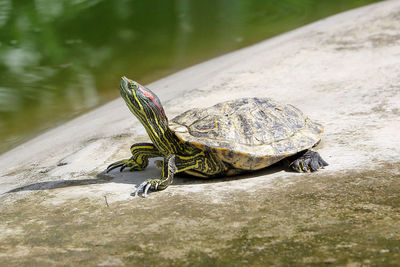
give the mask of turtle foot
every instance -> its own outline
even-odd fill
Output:
[[[139,185],[136,190],[136,191],[131,194],[133,196],[140,195],[138,194],[142,193],[142,197],[147,197],[148,193],[148,192],[150,189],[155,191],[157,190],[161,190],[166,188],[166,186],[160,186],[164,181],[160,179],[149,179]]]
[[[328,163],[323,160],[319,153],[311,150],[307,150],[307,151],[297,158],[292,162],[288,165],[295,171],[298,172],[313,172],[328,165]]]
[[[107,167],[106,171],[107,173],[116,168],[120,168],[121,173],[125,168],[129,168],[131,172],[132,171],[139,171],[145,169],[146,166],[142,166],[137,163],[132,159],[125,159],[113,163]]]
[[[159,169],[162,169],[163,167],[163,161],[161,160],[155,160],[154,162],[155,166]]]

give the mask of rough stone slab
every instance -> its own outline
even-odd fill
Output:
[[[129,197],[136,185],[149,177],[157,177],[159,172],[152,163],[144,172],[103,173],[106,166],[116,160],[128,157],[130,144],[148,140],[145,131],[120,98],[48,132],[0,156],[0,257],[2,262],[17,265],[69,264],[96,265],[152,264],[177,265],[196,263],[207,265],[251,264],[256,265],[270,264],[285,265],[293,263],[312,264],[366,265],[393,264],[400,262],[400,110],[400,1],[386,1],[331,17],[257,44],[186,69],[149,85],[159,95],[170,118],[192,107],[206,107],[225,100],[248,96],[267,96],[298,107],[315,120],[325,125],[325,135],[318,151],[331,165],[318,173],[298,174],[284,171],[279,166],[233,179],[200,180],[180,177],[165,191],[150,194],[147,199]]]

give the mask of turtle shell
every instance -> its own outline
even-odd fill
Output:
[[[269,98],[243,98],[217,104],[211,107],[202,109],[191,109],[179,115],[170,121],[169,126],[181,140],[192,144],[199,148],[212,151],[221,159],[236,168],[250,170],[254,170],[266,167],[288,156],[312,147],[320,141],[323,128],[320,124],[312,121],[294,106],[281,104]]]

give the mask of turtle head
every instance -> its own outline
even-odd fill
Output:
[[[152,126],[149,128],[155,129],[161,127],[163,128],[168,125],[168,121],[163,108],[159,99],[152,91],[138,83],[125,77],[122,77],[120,83],[120,93],[122,97],[125,101],[127,105],[132,112],[141,122],[145,126],[147,130],[149,130],[148,126]]]

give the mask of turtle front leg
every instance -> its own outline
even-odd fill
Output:
[[[173,181],[174,174],[177,170],[176,163],[175,165],[175,161],[176,155],[172,154],[168,156],[168,157],[164,159],[162,169],[162,178],[157,179],[149,179],[139,185],[137,189],[137,190],[131,195],[136,196],[137,193],[143,192],[143,197],[146,197],[149,189],[156,190],[162,190],[168,187]]]
[[[311,150],[306,150],[305,152],[301,152],[295,155],[296,158],[288,165],[295,171],[298,172],[305,172],[316,171],[321,168],[328,166],[328,163],[323,160],[319,153]]]
[[[162,179],[149,179],[144,182],[138,186],[137,190],[132,194],[134,196],[139,193],[143,192],[143,197],[146,197],[149,190],[162,190],[168,187],[173,182],[174,174],[185,171],[190,170],[195,170],[201,173],[205,176],[215,176],[221,174],[226,173],[227,169],[224,163],[212,154],[205,151],[202,151],[198,153],[190,156],[183,156],[172,154],[165,158],[162,165]]]
[[[161,155],[157,148],[151,143],[139,143],[131,145],[131,149],[132,157],[129,159],[124,159],[113,163],[107,167],[106,171],[107,173],[112,170],[116,168],[120,167],[120,171],[122,171],[126,168],[128,168],[132,171],[139,171],[145,169],[147,166],[149,161],[147,160],[150,158],[161,156]]]

